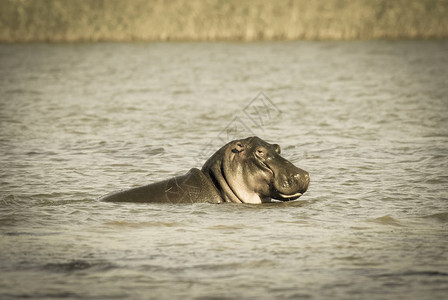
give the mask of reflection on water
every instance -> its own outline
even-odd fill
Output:
[[[112,44],[32,45],[0,45],[0,150],[0,215],[0,272],[1,298],[211,298],[295,299],[300,298],[370,298],[443,299],[448,291],[448,195],[446,191],[448,162],[447,42],[345,42]],[[192,167],[200,167],[208,155],[222,145],[227,136],[222,134],[236,120],[239,125],[237,133],[242,135],[255,134],[269,142],[281,144],[283,156],[310,173],[312,180],[308,192],[297,202],[256,206],[228,204],[159,205],[117,204],[96,202],[97,197],[110,191],[144,184],[184,173]],[[262,90],[278,110],[260,126],[244,110]]]

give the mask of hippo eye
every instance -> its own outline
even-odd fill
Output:
[[[264,158],[266,155],[265,151],[262,149],[257,149],[256,151],[256,155],[259,157]]]

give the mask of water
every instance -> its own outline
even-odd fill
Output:
[[[0,298],[69,299],[211,299],[445,299],[448,289],[448,84],[448,41],[371,42],[186,43],[122,44],[58,44],[0,45],[0,185]],[[257,135],[269,142],[281,144],[283,156],[312,174],[309,191],[295,203],[270,205],[202,204],[186,205],[114,204],[97,202],[97,197],[114,190],[146,184],[184,173],[193,167],[200,167],[207,157],[232,136]],[[268,104],[265,111],[256,113],[260,100]],[[255,98],[261,92],[270,99]]]

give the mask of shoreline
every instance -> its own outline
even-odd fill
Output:
[[[53,0],[35,0],[31,1],[8,0],[0,2],[0,43],[52,42],[142,42],[177,41],[286,41],[307,40],[311,41],[362,40],[421,40],[448,39],[448,0],[396,0],[392,2],[385,0],[318,0],[314,1],[294,0],[279,3],[273,0],[221,1],[215,0],[163,1],[127,0],[79,0],[75,1]]]

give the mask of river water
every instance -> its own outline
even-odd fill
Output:
[[[317,42],[97,44],[44,44],[0,45],[0,240],[0,299],[7,299],[361,299],[445,299],[448,291],[448,41],[361,41],[357,42]],[[264,205],[210,204],[177,205],[167,204],[118,204],[97,202],[98,197],[109,192],[162,180],[201,166],[210,155],[230,139],[254,135],[282,146],[282,155],[311,174],[309,191],[296,202]]]

